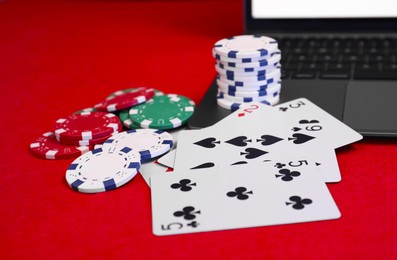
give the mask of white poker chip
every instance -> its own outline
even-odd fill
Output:
[[[276,63],[265,67],[253,67],[239,68],[227,66],[227,63],[222,63],[218,61],[216,61],[215,64],[215,66],[224,70],[231,71],[238,73],[253,72],[258,72],[259,74],[268,71],[270,71],[276,68],[281,68],[281,64],[280,63]]]
[[[85,193],[95,193],[107,191],[115,189],[127,183],[137,174],[140,167],[140,156],[138,152],[126,146],[124,147],[114,147],[114,149],[103,149],[101,148],[95,149],[82,155],[71,163],[66,172],[66,180],[71,188],[77,191]]]
[[[230,85],[238,87],[242,87],[255,88],[253,87],[259,88],[267,86],[273,84],[281,82],[281,71],[280,74],[277,74],[277,77],[271,78],[265,80],[253,81],[242,81],[230,80],[224,77],[220,74],[217,75],[217,79],[222,82],[228,85]]]
[[[218,65],[215,65],[215,70],[220,74],[228,76],[246,76],[253,77],[263,75],[270,74],[276,70],[280,70],[281,69],[281,65],[277,65],[277,66],[261,70],[253,71],[237,71],[233,70],[225,69]]]
[[[265,57],[271,53],[273,53],[278,47],[277,41],[274,39],[266,36],[246,35],[241,35],[239,36],[235,36],[230,38],[226,38],[219,41],[215,43],[214,48],[214,52],[219,55],[231,58],[244,58]]]
[[[241,106],[245,104],[251,103],[253,102],[241,103],[233,102],[220,97],[217,97],[217,104],[221,107],[233,111],[231,112],[238,110]],[[257,103],[260,103],[265,104],[271,106],[276,105],[279,101],[279,94],[278,96],[271,98],[268,99]]]
[[[269,93],[269,95],[261,96],[247,96],[243,97],[228,95],[221,91],[218,91],[217,99],[220,98],[230,101],[234,103],[242,103],[257,102],[261,102],[270,100],[279,95],[279,94],[277,91],[273,93]]]
[[[268,58],[275,56],[279,56],[281,59],[281,51],[278,49],[273,50],[272,52],[265,56],[256,57],[248,58],[232,58],[225,56],[220,55],[216,53],[214,49],[212,51],[212,56],[218,61],[226,63],[230,62],[237,63],[246,63],[257,62],[266,59],[270,59]]]
[[[224,74],[220,73],[219,74],[221,78],[224,78],[228,80],[234,81],[249,82],[253,82],[266,81],[270,79],[279,78],[281,77],[281,73],[280,69],[276,69],[274,70],[269,72],[269,73],[258,75],[252,76],[246,75],[240,76],[242,75],[237,75],[233,73]]]
[[[272,87],[265,90],[249,91],[247,91],[243,88],[239,90],[237,90],[225,88],[218,87],[218,92],[222,92],[225,94],[230,95],[228,96],[240,97],[244,98],[245,97],[255,97],[270,96],[275,94],[273,93],[280,93],[281,87],[280,83],[279,85],[275,85],[275,87]]]
[[[265,82],[260,85],[256,86],[237,86],[233,84],[228,84],[233,81],[225,82],[223,81],[218,78],[217,80],[217,84],[219,88],[235,91],[261,91],[269,89],[275,87],[281,86],[281,79],[274,81],[273,79],[273,81],[269,83]]]
[[[116,134],[112,136],[104,142],[103,150],[107,147],[122,147],[126,146],[130,147],[139,153],[141,158],[141,162],[145,162],[168,152],[173,146],[173,139],[172,135],[162,130],[156,129],[134,129]]]
[[[249,62],[243,63],[245,62],[226,62],[217,60],[217,62],[223,65],[224,66],[226,66],[234,68],[240,68],[238,69],[245,68],[257,68],[266,69],[270,67],[273,67],[280,63],[281,57],[281,55],[274,55],[269,57],[268,57],[258,61]]]

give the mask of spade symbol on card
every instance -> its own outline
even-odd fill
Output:
[[[190,169],[194,170],[192,169],[197,169],[210,168],[215,166],[215,164],[211,162],[206,162],[208,163],[204,163],[194,167],[190,168]]]
[[[247,146],[247,143],[252,141],[253,140],[249,139],[245,136],[240,136],[233,138],[227,141],[225,141],[225,142],[233,145],[242,147],[243,146]]]
[[[249,198],[250,197],[248,196],[253,194],[253,191],[247,191],[247,188],[243,187],[238,187],[233,191],[231,191],[226,194],[227,196],[232,198],[235,197],[239,200],[245,200]]]
[[[245,152],[240,152],[240,155],[245,155],[245,158],[248,159],[254,159],[267,153],[269,152],[267,152],[259,149],[253,148],[247,148],[246,147]]]
[[[302,199],[300,196],[292,196],[288,199],[290,200],[289,202],[285,202],[287,206],[290,205],[292,205],[292,208],[299,210],[304,208],[306,204],[307,205],[308,205],[312,203],[312,200],[307,198]]]
[[[302,144],[306,142],[315,138],[315,137],[303,134],[298,133],[294,133],[296,134],[293,134],[291,138],[288,138],[289,141],[293,140],[293,143],[296,144]]]
[[[292,130],[293,132],[297,132],[301,130],[301,128],[297,127],[293,127]]]
[[[212,137],[209,137],[194,143],[194,144],[207,148],[213,148],[218,144],[220,144],[220,141],[217,141],[216,138]]]
[[[173,215],[176,217],[182,217],[186,220],[192,220],[196,218],[196,214],[201,214],[201,212],[199,211],[195,211],[195,208],[191,206],[186,206],[180,211],[175,211]]]
[[[271,145],[284,139],[275,136],[269,135],[263,135],[262,134],[261,139],[257,139],[257,142],[261,142],[261,144],[265,146],[270,145]]]

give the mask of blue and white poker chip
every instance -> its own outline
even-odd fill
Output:
[[[242,103],[233,102],[221,97],[217,97],[217,104],[221,107],[232,111],[232,112],[237,110],[243,105],[252,102]],[[273,98],[268,98],[270,99],[266,100],[259,102],[255,102],[265,104],[271,106],[276,105],[279,101],[279,96],[277,96]]]
[[[231,67],[227,66],[227,64],[217,61],[215,63],[215,66],[224,70],[232,71],[237,73],[254,72],[258,72],[258,74],[262,74],[261,72],[265,71],[270,71],[277,68],[281,68],[281,64],[279,63],[274,64],[266,67],[251,67],[241,68]]]
[[[248,91],[243,88],[238,90],[234,90],[226,89],[223,88],[218,86],[218,91],[222,92],[230,96],[241,97],[257,97],[273,95],[274,97],[274,93],[280,93],[281,87],[281,85],[279,84],[272,87],[268,88],[264,90],[260,90]]]
[[[278,47],[277,41],[272,38],[266,36],[254,35],[241,35],[223,39],[215,43],[213,50],[217,54],[227,57],[232,58],[240,58],[238,59],[246,58],[265,57],[274,52]]]
[[[249,63],[233,62],[227,62],[219,61],[218,59],[218,62],[224,66],[226,66],[234,68],[256,68],[260,67],[261,68],[266,69],[266,67],[274,67],[278,64],[276,63],[280,63],[281,57],[281,55],[274,55],[262,60],[250,62]]]
[[[261,57],[243,58],[233,58],[222,56],[216,53],[215,52],[213,49],[212,53],[214,58],[218,61],[226,63],[230,62],[235,63],[246,63],[259,62],[259,61],[268,59],[274,56],[279,56],[281,59],[281,51],[278,49],[277,49],[270,53],[266,56]]]
[[[139,171],[141,158],[138,152],[127,146],[122,147],[114,147],[114,149],[103,149],[101,148],[95,149],[82,155],[72,162],[68,168],[65,176],[67,182],[71,188],[77,191],[85,193],[95,193],[107,191],[115,189],[129,182]]]
[[[232,78],[236,76],[248,76],[252,77],[264,75],[269,74],[277,70],[281,69],[281,65],[278,65],[275,67],[268,68],[260,70],[252,71],[237,71],[233,70],[225,69],[218,65],[215,65],[215,69],[219,74],[226,75],[226,77],[232,77]]]
[[[239,96],[233,96],[223,93],[225,92],[219,91],[218,90],[218,94],[217,98],[222,98],[235,103],[239,103],[258,102],[267,101],[277,96],[278,96],[279,93],[277,91],[272,93],[269,93],[269,95],[261,96],[255,96],[257,97],[251,96],[247,96],[243,97]]]
[[[234,81],[249,82],[266,81],[270,79],[279,78],[281,77],[281,71],[278,69],[276,69],[262,75],[252,75],[254,76],[246,75],[240,75],[242,74],[237,75],[233,73],[224,74],[220,73],[219,72],[220,77],[224,78],[228,80]]]
[[[220,75],[217,75],[217,79],[220,81],[224,82],[226,84],[238,87],[244,87],[251,88],[255,87],[259,88],[262,86],[269,85],[277,83],[281,81],[281,79],[280,77],[267,79],[266,80],[258,81],[235,81],[229,80],[225,78]]]
[[[237,91],[261,91],[278,86],[281,86],[281,79],[274,81],[274,80],[269,83],[265,82],[263,82],[260,84],[256,86],[242,86],[240,85],[236,86],[233,81],[223,82],[225,81],[220,80],[220,77],[217,78],[217,83],[218,87],[219,87],[226,90]],[[229,83],[233,82],[232,83],[232,84]]]
[[[141,162],[145,162],[149,160],[164,154],[170,150],[173,146],[173,138],[171,134],[162,130],[156,129],[133,129],[113,135],[109,139],[105,141],[103,145],[103,149],[106,149],[106,147],[122,147],[126,146],[130,147],[139,153],[141,158]]]

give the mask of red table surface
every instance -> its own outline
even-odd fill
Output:
[[[123,257],[156,259],[209,258],[242,259],[279,258],[329,259],[337,257],[344,259],[391,259],[396,257],[397,249],[397,191],[397,139],[367,139],[337,151],[337,155],[343,181],[328,186],[342,214],[341,218],[337,220],[160,237],[152,235],[150,191],[140,174],[125,186],[113,191],[91,195],[79,193],[69,188],[65,180],[65,171],[72,160],[41,160],[29,154],[29,144],[38,136],[52,129],[54,121],[80,109],[92,106],[115,90],[139,86],[150,86],[168,93],[178,93],[192,98],[196,103],[200,102],[215,74],[211,48],[218,39],[243,33],[242,4],[240,0],[220,1],[108,1],[104,0],[34,1],[0,1],[0,73],[2,125],[0,204],[0,254],[2,259],[119,258]]]

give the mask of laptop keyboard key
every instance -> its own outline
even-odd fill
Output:
[[[297,71],[299,72],[295,72],[292,74],[292,78],[295,79],[314,79],[316,76],[316,72],[312,71]]]
[[[356,79],[382,79],[386,80],[391,79],[397,79],[397,73],[392,71],[356,71],[353,78]]]
[[[324,72],[320,72],[319,78],[324,79],[349,79],[350,77],[350,72],[346,70],[347,71],[340,71],[334,72],[330,71]]]

